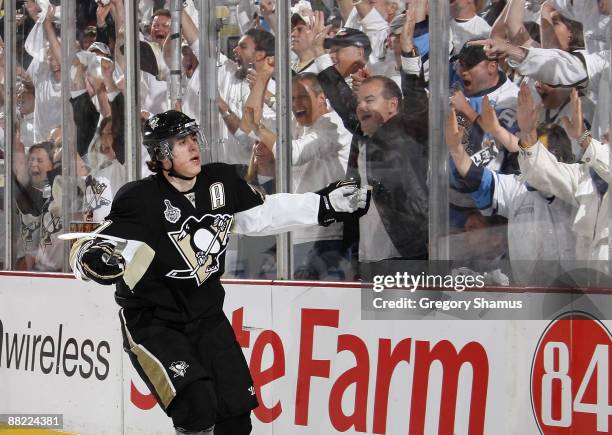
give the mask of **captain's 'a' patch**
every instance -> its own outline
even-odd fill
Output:
[[[220,270],[219,258],[226,249],[229,238],[229,232],[233,218],[233,215],[213,215],[207,214],[198,219],[192,215],[186,219],[180,229],[168,234],[173,243],[187,264],[189,269],[173,270],[166,275],[171,278],[182,279],[195,279],[199,287],[210,275]]]

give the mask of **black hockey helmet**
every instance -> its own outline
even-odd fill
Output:
[[[158,114],[154,115],[145,122],[143,128],[143,144],[147,149],[152,161],[172,160],[172,147],[175,139],[179,139],[191,134],[195,133],[199,136],[199,127],[196,121],[183,113],[175,110],[171,110]]]

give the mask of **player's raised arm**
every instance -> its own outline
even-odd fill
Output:
[[[262,204],[236,214],[234,231],[243,234],[257,236],[271,235],[293,230],[307,226],[318,225],[327,226],[335,222],[343,222],[350,214],[364,215],[369,205],[370,193],[367,187],[359,187],[355,181],[338,181],[315,193],[294,194],[282,193],[267,196]]]

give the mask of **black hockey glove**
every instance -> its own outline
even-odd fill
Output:
[[[79,251],[79,257],[77,261],[77,265],[82,275],[102,285],[110,285],[121,279],[124,273],[126,264],[124,259],[120,253],[116,252],[115,242],[99,239],[89,241],[85,242]]]
[[[369,207],[371,196],[371,190],[367,187],[360,188],[358,182],[353,179],[334,182],[330,184],[316,193],[321,196],[318,217],[319,224],[323,226],[328,226],[335,222],[343,222],[351,218],[358,218],[366,214]]]

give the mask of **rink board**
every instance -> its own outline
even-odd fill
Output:
[[[254,376],[261,405],[253,414],[254,434],[321,434],[344,433],[431,434],[603,434],[612,430],[611,406],[610,321],[583,320],[579,330],[571,320],[543,321],[361,320],[360,288],[264,282],[239,284],[234,281],[225,284],[227,292],[225,307]],[[87,284],[65,277],[14,276],[3,273],[0,284],[0,414],[19,413],[64,414],[64,431],[95,434],[174,434],[170,421],[154,402],[123,351],[116,306],[110,288]],[[595,305],[609,301],[609,295],[595,295],[590,298]],[[562,335],[566,329],[580,331],[585,339]],[[534,294],[534,301],[545,296]]]

